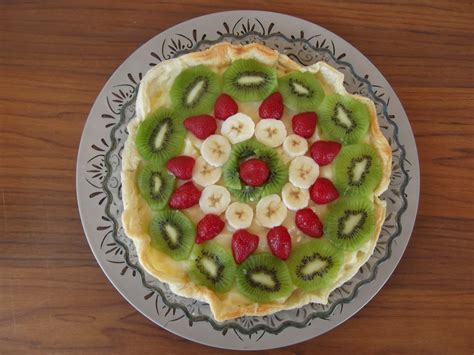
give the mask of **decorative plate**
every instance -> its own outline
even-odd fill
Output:
[[[348,319],[369,301],[385,283],[397,265],[408,243],[415,220],[419,195],[419,167],[415,143],[408,119],[393,89],[371,62],[347,42],[324,28],[300,19],[281,14],[258,11],[231,11],[204,16],[180,24],[156,36],[138,49],[115,71],[98,96],[86,122],[79,149],[77,165],[77,197],[82,222],[88,242],[101,268],[115,287],[135,308],[157,324],[176,334],[196,342],[221,348],[254,350],[276,348],[300,342],[322,334]],[[141,79],[148,69],[160,62],[189,52],[202,50],[222,41],[244,44],[258,42],[286,54],[292,59],[305,66],[323,60],[345,74],[345,84],[348,91],[369,97],[375,102],[381,128],[393,150],[393,171],[389,188],[382,196],[387,202],[387,217],[373,255],[352,279],[333,292],[327,305],[313,304],[263,317],[244,317],[223,322],[213,320],[208,304],[177,296],[171,292],[167,286],[145,272],[140,266],[132,241],[125,236],[121,223],[122,202],[120,173],[123,146],[127,136],[126,124],[134,117],[136,95]]]

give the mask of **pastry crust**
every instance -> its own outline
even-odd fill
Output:
[[[376,245],[386,213],[386,204],[377,197],[387,189],[390,180],[392,153],[387,141],[380,130],[374,103],[370,99],[356,95],[351,96],[367,105],[370,115],[370,125],[368,141],[377,151],[381,159],[383,174],[382,180],[373,195],[376,224],[375,233],[365,246],[350,256],[334,287],[316,292],[303,292],[297,289],[285,299],[263,304],[252,302],[235,292],[220,295],[205,287],[197,285],[190,281],[183,266],[165,254],[151,247],[148,226],[151,219],[151,210],[140,195],[135,182],[135,174],[141,159],[134,145],[137,128],[146,115],[161,106],[168,106],[170,102],[168,91],[175,77],[185,68],[201,64],[207,65],[221,73],[234,59],[251,58],[256,59],[268,65],[276,67],[279,75],[294,71],[310,71],[322,82],[326,91],[348,95],[343,85],[344,75],[322,61],[307,67],[297,64],[288,57],[260,44],[251,44],[244,46],[238,46],[227,43],[220,43],[204,51],[192,53],[160,63],[149,71],[142,80],[137,99],[137,116],[128,124],[129,135],[123,152],[122,181],[124,210],[122,220],[126,235],[134,240],[140,262],[148,272],[162,281],[168,283],[172,291],[179,295],[209,303],[215,319],[221,321],[247,315],[266,315],[277,311],[296,308],[312,302],[326,304],[330,293],[355,275],[363,264],[370,258]]]

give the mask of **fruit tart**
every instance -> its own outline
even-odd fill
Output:
[[[208,303],[215,319],[221,321],[248,315],[264,315],[305,305],[312,302],[326,304],[331,292],[353,277],[374,251],[385,216],[386,204],[378,198],[388,187],[391,170],[391,150],[379,128],[374,104],[370,99],[347,93],[343,85],[344,75],[322,61],[305,68],[278,52],[259,44],[239,46],[221,42],[204,51],[192,53],[160,63],[147,73],[140,84],[136,104],[136,116],[128,125],[129,134],[123,153],[122,174],[124,211],[122,217],[125,233],[133,240],[142,266],[153,276],[166,283],[176,294]]]

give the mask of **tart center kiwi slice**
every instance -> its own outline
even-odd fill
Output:
[[[137,172],[137,183],[140,193],[149,205],[151,209],[156,210],[162,209],[166,206],[175,186],[175,178],[165,171],[162,166],[155,164],[147,164],[140,167]]]
[[[294,249],[288,261],[288,265],[293,283],[303,290],[307,291],[311,291],[327,287],[331,285],[335,282],[343,263],[344,256],[343,253],[332,246],[327,242],[323,240],[315,240],[300,245]]]
[[[270,302],[274,300],[288,296],[291,292],[293,288],[287,266],[284,262],[270,254],[266,253],[254,254],[247,258],[237,269],[237,286],[240,292],[252,301],[259,302]]]
[[[173,108],[178,111],[184,116],[189,116],[212,112],[215,101],[220,93],[220,80],[217,74],[204,65],[199,65],[184,70],[176,77],[170,90],[170,96]]]
[[[348,198],[342,199],[329,207],[328,216],[324,225],[324,234],[326,239],[338,249],[353,251],[358,249],[372,237],[375,230],[375,224],[374,207],[373,202],[366,198],[358,197],[356,198]]]
[[[240,59],[234,61],[225,71],[223,75],[223,88],[226,93],[238,100],[245,102],[262,100],[275,90],[277,83],[277,77],[276,70],[253,59]]]
[[[184,144],[185,131],[182,122],[172,110],[162,108],[148,115],[140,125],[138,129],[135,142],[138,151],[144,160],[148,160],[158,164],[164,164],[170,158],[180,153]]]
[[[223,174],[224,184],[235,198],[243,202],[257,201],[260,198],[275,193],[279,193],[288,179],[288,169],[281,161],[277,153],[254,139],[241,142],[233,146],[229,160],[223,165]],[[239,173],[240,165],[250,159],[257,159],[264,162],[270,172],[268,177],[265,182],[258,186],[250,186],[241,181]]]
[[[184,214],[178,211],[163,211],[157,213],[153,218],[149,227],[149,232],[151,239],[151,246],[163,252],[176,260],[183,260],[187,258],[194,244],[195,234],[196,234],[194,225]]]
[[[320,83],[311,72],[293,72],[279,78],[279,90],[283,97],[285,105],[296,112],[315,111],[323,99],[324,95],[324,90]]]
[[[368,195],[373,192],[380,182],[382,177],[382,169],[380,160],[376,151],[369,144],[356,144],[343,147],[334,161],[333,166],[334,183],[338,191],[349,196],[357,196]]]
[[[209,241],[201,245],[195,245],[191,257],[191,264],[188,273],[194,283],[205,286],[217,292],[227,292],[232,287],[235,275],[236,266],[230,253],[222,246],[215,242]]]
[[[368,109],[364,103],[348,95],[333,94],[325,97],[318,109],[319,121],[322,132],[325,138],[338,141],[345,144],[352,144],[361,141],[367,133],[370,125],[370,118]]]

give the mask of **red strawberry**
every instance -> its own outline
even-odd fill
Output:
[[[210,240],[214,238],[224,229],[225,223],[217,215],[211,214],[206,215],[198,222],[197,227],[196,243],[199,244],[203,243],[205,241]]]
[[[316,126],[317,120],[317,116],[315,112],[303,112],[293,116],[292,121],[292,126],[294,133],[304,138],[310,138],[314,133]]]
[[[261,104],[259,108],[259,114],[262,119],[271,118],[276,119],[280,119],[282,116],[284,107],[283,106],[283,100],[282,96],[279,92],[275,92],[266,98]]]
[[[212,116],[208,115],[199,115],[197,116],[192,116],[185,119],[183,124],[185,128],[193,133],[197,138],[201,139],[205,139],[216,132],[217,128],[217,125],[215,120]]]
[[[257,159],[249,159],[241,164],[239,168],[239,174],[240,178],[244,181],[244,183],[250,186],[259,186],[266,182],[270,174],[268,167],[264,161]]]
[[[167,161],[166,166],[169,171],[175,176],[180,179],[186,180],[191,178],[193,169],[195,163],[195,159],[191,156],[181,155],[183,156],[178,156],[171,159]]]
[[[323,226],[321,222],[315,212],[310,208],[305,208],[297,211],[295,215],[295,224],[302,232],[311,237],[317,238],[323,236]]]
[[[292,244],[290,235],[286,227],[282,226],[278,226],[269,230],[267,234],[267,242],[273,255],[283,260],[287,260],[291,252]]]
[[[330,180],[325,178],[319,177],[316,181],[310,188],[310,196],[313,201],[317,204],[326,204],[335,200],[339,197],[339,193]]]
[[[232,250],[234,258],[237,264],[241,263],[251,254],[257,249],[259,241],[259,237],[246,231],[242,229],[235,232],[232,237]]]
[[[170,199],[169,204],[169,208],[180,209],[184,209],[192,207],[198,203],[201,195],[201,191],[194,185],[192,181],[190,181],[178,187],[173,193]]]
[[[321,140],[313,143],[310,149],[310,153],[312,157],[316,162],[320,166],[324,166],[330,164],[339,152],[341,148],[341,144],[337,142],[331,141],[321,141]]]
[[[229,95],[225,94],[221,94],[217,99],[214,108],[214,117],[220,120],[225,120],[229,117],[237,113],[238,111],[238,106],[236,102]]]

